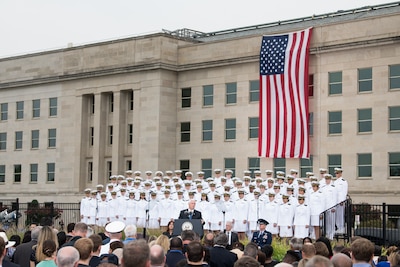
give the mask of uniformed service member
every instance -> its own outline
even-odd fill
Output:
[[[272,235],[270,232],[266,231],[266,227],[268,224],[268,222],[264,219],[260,219],[258,220],[259,228],[260,230],[253,233],[253,237],[252,237],[251,241],[255,243],[261,248],[265,246],[266,245],[270,245],[272,242]]]

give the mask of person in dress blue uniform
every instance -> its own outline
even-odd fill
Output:
[[[272,235],[270,232],[266,231],[266,227],[268,224],[268,222],[264,219],[260,219],[256,222],[259,224],[259,228],[260,230],[253,233],[253,237],[252,237],[251,241],[255,243],[261,248],[266,245],[270,245],[272,242]]]

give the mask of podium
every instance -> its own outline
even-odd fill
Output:
[[[187,219],[176,219],[174,222],[174,226],[173,235],[180,236],[182,231],[187,230],[192,230],[196,233],[201,237],[203,236],[203,229],[202,220],[200,219],[191,219],[193,220]]]

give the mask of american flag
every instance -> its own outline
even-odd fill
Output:
[[[312,29],[310,28],[305,30],[286,34],[271,36],[263,36],[260,53],[260,98],[259,131],[259,140],[258,153],[260,157],[277,158],[309,158],[308,111],[308,71],[309,45]]]

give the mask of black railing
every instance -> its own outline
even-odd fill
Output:
[[[17,199],[7,200],[0,200],[0,222],[4,228],[15,227],[22,229],[31,223],[42,223],[46,220],[51,220],[51,221],[56,229],[63,230],[66,225],[71,222],[76,222],[80,221],[80,203],[60,203],[48,202],[40,203],[36,201],[25,203],[21,203],[17,197]]]
[[[339,204],[321,213],[321,235],[325,236],[331,239],[343,239],[348,242],[352,236],[361,236],[366,238],[378,245],[382,245],[386,246],[391,245],[399,245],[400,241],[400,205],[389,205],[385,203],[377,205],[373,205],[365,203],[357,204],[353,204],[349,197],[343,204],[345,208],[344,216],[345,226],[344,231],[337,231],[339,230],[335,220],[334,229],[332,226],[332,211],[336,211],[341,206]],[[335,231],[332,236],[332,228]]]

